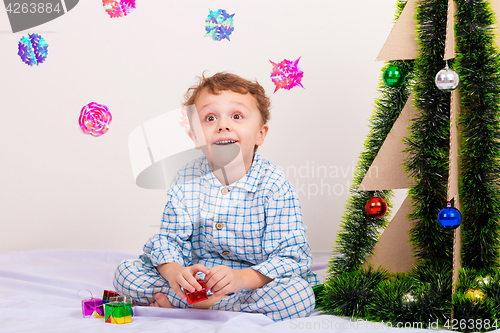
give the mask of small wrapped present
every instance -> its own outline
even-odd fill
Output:
[[[115,324],[121,324],[128,323],[132,322],[132,303],[130,299],[125,296],[120,296],[116,297],[110,298],[110,302],[104,305],[105,311],[105,322]],[[123,301],[115,301],[118,299],[123,299]]]
[[[103,300],[99,298],[95,298],[91,298],[82,300],[82,309],[83,317],[86,318],[104,318],[104,313]]]
[[[134,308],[135,304],[132,298],[122,295],[118,295],[120,296],[111,297],[109,300],[109,302],[129,303],[131,303],[132,309],[132,318],[134,315]]]
[[[120,296],[120,294],[119,293],[114,291],[104,290],[103,295],[103,303],[105,304],[109,302],[110,302],[110,298]]]
[[[189,305],[208,299],[206,288],[205,284],[203,280],[198,280],[197,282],[201,285],[202,289],[203,290],[191,292],[185,291],[186,297],[187,295],[188,303]]]

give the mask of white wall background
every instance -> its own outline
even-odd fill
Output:
[[[200,0],[159,0],[137,1],[137,9],[127,17],[110,19],[99,0],[82,0],[75,8],[60,18],[29,30],[12,34],[5,9],[0,8],[0,227],[0,250],[23,250],[57,248],[94,248],[140,252],[145,241],[158,230],[165,201],[165,190],[145,190],[135,185],[127,147],[129,133],[147,120],[179,107],[186,90],[205,69],[209,75],[219,71],[229,71],[260,82],[271,96],[273,105],[269,133],[265,144],[259,150],[263,156],[284,169],[299,193],[309,240],[314,251],[331,251],[338,231],[354,169],[368,129],[382,64],[374,61],[392,28],[396,0],[313,0],[240,0],[236,1]],[[114,116],[109,132],[98,138],[83,134],[78,125],[79,109],[93,101],[107,105]],[[273,94],[274,86],[270,78],[272,66],[269,61],[295,60],[299,57],[304,74],[302,82],[306,89],[279,90]],[[17,54],[17,42],[28,33],[40,33],[49,45],[48,59],[42,65],[31,67],[23,63]],[[209,12],[220,8],[234,14],[235,29],[229,40],[216,41],[204,36],[204,22]],[[326,166],[328,174],[317,175]]]

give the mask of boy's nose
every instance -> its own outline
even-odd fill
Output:
[[[227,126],[219,126],[218,132],[226,131],[230,131],[229,127]]]
[[[218,124],[218,132],[226,131],[230,131],[229,125],[224,121],[223,121]]]

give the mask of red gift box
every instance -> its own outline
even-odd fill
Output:
[[[116,297],[121,295],[119,293],[114,291],[104,290],[102,299],[104,303],[108,303],[109,302],[111,297]]]
[[[201,291],[188,292],[186,289],[185,293],[187,297],[189,305],[208,299],[206,288],[205,284],[203,280],[199,280],[197,281],[202,287]]]

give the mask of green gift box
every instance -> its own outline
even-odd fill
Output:
[[[132,303],[116,302],[105,303],[105,322],[109,323],[118,324],[122,324],[132,322]]]

